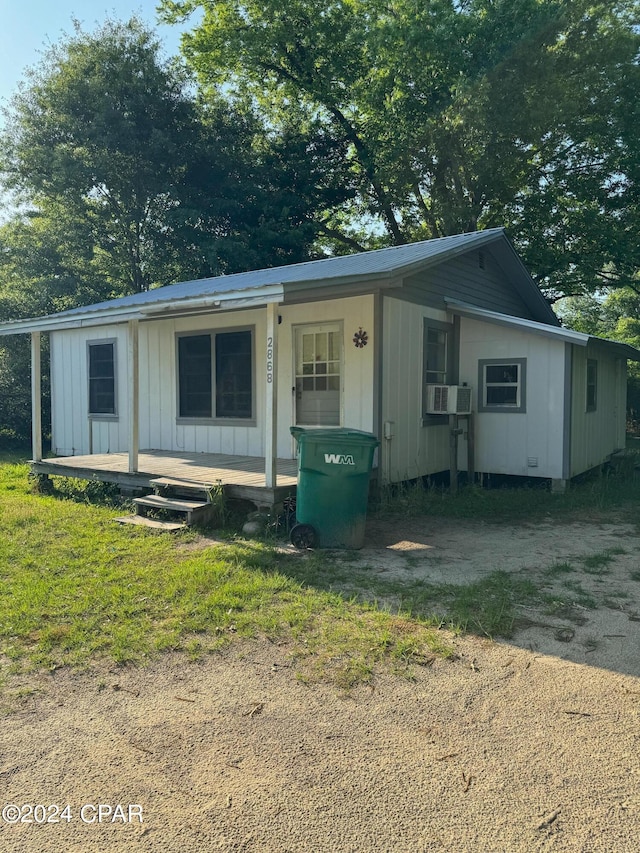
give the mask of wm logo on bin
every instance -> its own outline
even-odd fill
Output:
[[[338,454],[332,453],[324,453],[324,459],[326,464],[349,465],[355,465],[353,455]]]

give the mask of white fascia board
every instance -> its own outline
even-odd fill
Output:
[[[0,336],[34,332],[43,332],[127,323],[131,319],[143,320],[160,319],[194,311],[210,310],[214,311],[265,305],[271,302],[281,302],[283,298],[283,285],[272,285],[251,291],[237,291],[225,293],[153,303],[149,305],[142,304],[124,309],[116,306],[95,311],[77,312],[69,314],[48,315],[44,317],[14,321],[10,323],[0,324]]]
[[[41,318],[35,318],[15,321],[8,323],[0,324],[0,336],[5,336],[35,332],[47,332],[59,330],[85,328],[124,323],[133,319],[144,320],[144,315],[137,311],[120,312],[116,314],[84,315],[75,315],[67,317],[60,315],[48,315]]]
[[[147,306],[141,306],[139,310],[146,319],[165,317],[170,317],[179,314],[205,310],[231,310],[235,308],[258,307],[265,306],[270,303],[278,303],[283,301],[285,291],[281,283],[248,291],[244,290],[221,293],[198,297],[179,299],[164,303],[157,303]]]
[[[454,313],[473,319],[519,329],[525,332],[548,337],[557,340],[583,347],[587,347],[590,343],[605,346],[611,349],[615,349],[619,356],[636,361],[640,361],[640,350],[621,342],[610,340],[564,328],[544,324],[539,322],[478,308],[470,304],[450,299],[445,299],[446,306]]]
[[[470,304],[451,299],[444,298],[446,305],[453,313],[470,318],[512,328],[519,328],[524,331],[583,346],[587,346],[591,336],[561,327],[554,326],[527,319],[479,308]]]

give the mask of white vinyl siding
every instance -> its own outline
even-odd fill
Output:
[[[598,361],[593,358],[587,358],[586,381],[586,412],[594,412],[597,410],[598,386]]]
[[[127,339],[126,326],[106,326],[86,330],[82,329],[51,333],[51,384],[52,450],[58,455],[77,455],[92,452],[99,453],[124,451],[128,449],[128,413],[126,365]],[[89,394],[89,363],[88,348],[93,344],[103,344],[113,342],[115,358],[115,405],[117,416],[90,413]]]
[[[184,318],[142,324],[140,328],[140,363],[141,377],[148,377],[148,393],[145,387],[145,380],[141,380],[140,403],[140,448],[255,456],[264,456],[263,436],[265,366],[259,355],[266,349],[266,309],[252,309],[245,312],[220,312],[195,318]],[[212,355],[215,355],[215,335],[240,329],[253,329],[253,338],[255,371],[253,404],[255,417],[245,422],[238,420],[183,418],[179,416],[178,369],[177,341],[183,336],[211,335]]]
[[[381,451],[382,459],[383,480],[387,482],[400,482],[448,469],[449,460],[448,422],[446,417],[428,418],[438,422],[427,425],[423,415],[425,375],[424,354],[424,335],[430,321],[435,321],[432,327],[451,327],[446,311],[440,311],[396,298],[385,297],[383,301],[383,339],[384,343],[383,362],[384,379],[382,401],[383,410],[382,415],[383,422],[393,422],[393,437],[384,441]]]
[[[194,317],[144,322],[139,325],[139,449],[214,453],[264,457],[264,437],[266,362],[266,308],[240,311],[228,311]],[[126,324],[55,332],[51,333],[51,361],[53,450],[58,455],[77,455],[90,453],[123,452],[128,450],[129,431]],[[342,422],[346,427],[375,431],[373,408],[374,358],[373,297],[368,295],[316,303],[279,306],[280,323],[277,328],[278,407],[278,455],[282,458],[294,458],[296,448],[289,430],[293,422],[294,351],[293,346],[294,328],[305,323],[339,322],[344,331],[343,388],[341,395]],[[178,417],[177,368],[176,340],[179,335],[229,331],[240,328],[253,328],[255,374],[253,407],[255,419],[242,424],[236,418],[230,423],[199,423]],[[87,343],[112,338],[117,346],[117,418],[91,420],[88,415],[88,392]],[[368,345],[358,348],[352,342],[352,336],[361,328],[368,333]]]
[[[571,477],[602,464],[613,451],[625,448],[625,424],[627,376],[626,362],[614,356],[602,346],[573,347],[572,363],[571,440]],[[590,408],[589,391],[589,364],[597,361],[596,408]]]
[[[476,472],[563,479],[565,348],[564,342],[520,330],[462,317],[459,382],[466,382],[474,388]],[[500,407],[493,411],[482,405],[482,364],[524,365],[526,361],[526,379],[523,371],[522,379],[526,382],[526,411],[508,407]]]

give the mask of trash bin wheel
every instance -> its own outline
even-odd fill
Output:
[[[295,525],[292,529],[290,535],[290,541],[297,549],[309,549],[314,548],[317,544],[317,533],[311,525],[301,523]]]

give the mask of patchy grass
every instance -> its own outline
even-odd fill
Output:
[[[473,633],[488,637],[511,637],[514,628],[516,604],[529,603],[539,598],[537,587],[527,578],[497,570],[478,581],[468,584],[431,583],[421,578],[413,580],[404,578],[389,577],[386,573],[375,572],[365,565],[341,565],[342,559],[336,563],[329,552],[316,552],[287,569],[306,585],[322,586],[366,602],[370,605],[453,630],[457,633]]]
[[[561,562],[555,562],[550,566],[543,570],[543,574],[549,578],[556,578],[575,571],[574,565],[566,561]]]
[[[583,571],[588,574],[599,576],[610,573],[610,565],[614,560],[616,556],[626,553],[623,548],[615,548],[579,558],[583,565]]]
[[[484,488],[475,485],[459,487],[457,495],[451,495],[448,488],[425,485],[421,480],[409,485],[395,486],[385,490],[375,511],[384,518],[424,516],[482,520],[489,523],[505,523],[522,521],[592,519],[614,508],[621,520],[637,523],[637,505],[640,498],[640,480],[634,468],[640,459],[640,451],[628,451],[623,458],[601,472],[591,472],[571,483],[564,494],[550,492],[546,481],[529,480],[517,487],[505,478],[502,487]]]
[[[172,537],[142,529],[116,526],[111,519],[122,511],[114,491],[100,483],[56,480],[56,495],[35,494],[21,458],[4,454],[0,463],[0,580],[0,657],[14,670],[86,665],[97,658],[140,663],[169,650],[180,650],[193,661],[242,638],[266,637],[286,650],[299,679],[309,682],[325,679],[346,689],[371,678],[376,666],[384,664],[403,677],[413,678],[416,666],[427,666],[437,657],[450,657],[454,651],[443,628],[489,637],[512,636],[519,606],[542,605],[548,613],[583,624],[585,611],[596,607],[595,597],[576,579],[578,567],[598,583],[622,548],[554,563],[534,576],[495,571],[470,584],[430,583],[419,577],[399,578],[364,565],[355,554],[320,551],[301,556],[279,552],[274,541],[237,540],[228,529],[225,543],[209,541],[190,529]],[[519,520],[588,518],[615,505],[617,518],[635,518],[640,486],[634,478],[613,474],[586,481],[560,496],[541,489],[462,489],[456,498],[437,490],[399,491],[393,504],[378,511],[390,517],[424,514],[515,523]],[[419,560],[409,553],[404,560],[409,568]],[[609,590],[610,606],[621,597]]]

